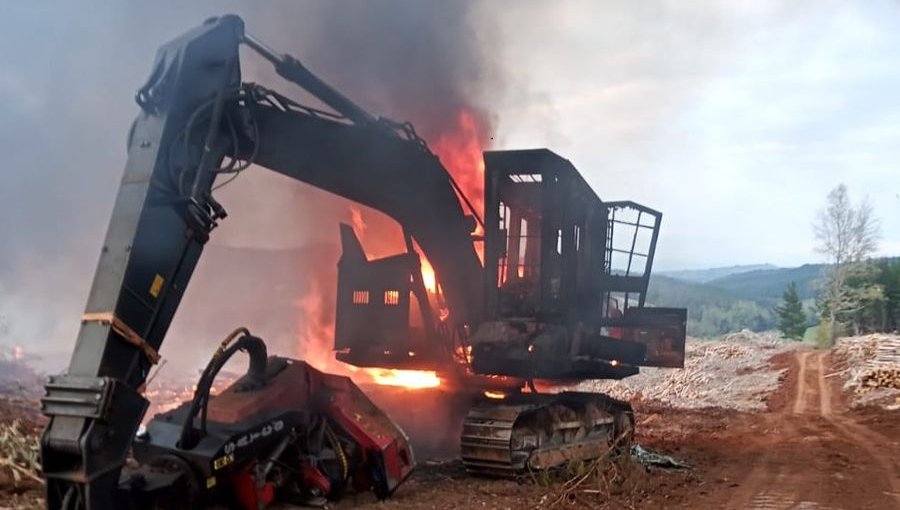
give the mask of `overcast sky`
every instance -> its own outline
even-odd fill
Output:
[[[547,7],[539,18],[526,11],[500,19],[506,45],[505,67],[530,89],[530,96],[516,98],[500,107],[498,132],[504,146],[539,145],[547,140],[581,169],[603,198],[633,198],[665,212],[657,267],[686,268],[767,262],[788,267],[816,260],[810,226],[828,191],[843,181],[857,201],[868,195],[882,224],[881,254],[900,255],[900,13],[900,1],[843,2],[818,0],[779,2],[567,2],[564,8]]]
[[[489,113],[495,148],[549,147],[573,161],[604,199],[634,199],[664,212],[657,268],[675,269],[769,262],[786,267],[816,260],[810,226],[828,191],[843,181],[855,200],[868,196],[882,225],[881,255],[900,255],[900,4],[896,1],[686,1],[586,2],[476,2],[462,12],[431,11],[418,1],[414,17],[406,14],[411,4],[378,3],[379,23],[392,22],[388,30],[372,29],[373,13],[354,2],[327,9],[322,2],[159,2],[135,4],[4,2],[0,25],[0,148],[3,158],[0,173],[0,314],[15,315],[60,303],[59,313],[83,306],[125,160],[125,134],[136,112],[133,93],[147,78],[156,47],[211,15],[237,11],[246,18],[249,30],[287,52],[293,53],[376,113],[411,119],[401,105],[375,93],[378,70],[366,52],[378,56],[382,39],[402,43],[411,65],[423,64],[417,52],[434,51],[421,41],[457,47],[477,65],[458,68],[471,83],[473,102]],[[237,192],[260,200],[238,208],[212,240],[221,244],[291,246],[321,241],[320,224],[298,219],[299,227],[276,239],[258,227],[297,199],[297,185],[267,175],[248,175]],[[444,16],[466,23],[456,39],[431,37]],[[316,222],[329,221],[325,195],[312,198]],[[266,82],[273,77],[258,64],[246,65],[247,77]],[[281,90],[293,96],[295,90],[276,82]],[[334,222],[348,219],[335,211]],[[350,37],[358,28],[366,37]]]

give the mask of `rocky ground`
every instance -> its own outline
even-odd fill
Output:
[[[817,351],[801,344],[782,342],[773,336],[742,333],[713,342],[692,341],[684,371],[647,371],[620,384],[601,383],[581,387],[606,390],[632,400],[638,426],[637,443],[688,463],[691,469],[648,468],[630,461],[599,465],[595,473],[552,483],[498,481],[469,478],[454,458],[420,459],[420,467],[390,500],[378,504],[370,494],[353,495],[335,504],[334,508],[427,509],[449,508],[522,509],[534,508],[867,509],[900,508],[900,419],[896,388],[872,388],[864,372],[872,367],[892,369],[890,351],[894,336],[884,336],[873,349],[871,337],[845,339],[833,350]],[[28,451],[33,451],[35,434],[40,423],[34,400],[20,395],[6,395],[0,402],[0,463],[9,462],[10,452],[25,451],[12,462],[29,469]],[[37,508],[40,485],[29,476],[14,477],[9,468],[0,468],[0,508]],[[11,439],[4,440],[15,420],[19,420]]]

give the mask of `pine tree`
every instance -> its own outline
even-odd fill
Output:
[[[785,338],[802,340],[806,327],[806,315],[803,309],[802,303],[797,292],[795,282],[791,281],[783,294],[783,305],[775,307],[779,318],[779,328]]]

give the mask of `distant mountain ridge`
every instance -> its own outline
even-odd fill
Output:
[[[817,293],[818,282],[822,279],[828,266],[824,264],[807,264],[797,267],[783,268],[767,264],[693,270],[673,271],[660,271],[652,274],[647,295],[647,303],[654,306],[686,307],[688,311],[688,332],[696,336],[710,336],[746,327],[756,331],[775,328],[777,319],[774,309],[781,301],[783,293],[791,282],[795,282],[800,299],[805,301],[811,324],[814,319],[812,305]],[[888,257],[887,260],[897,260],[899,257]]]
[[[774,308],[779,302],[786,287],[793,281],[796,285],[801,299],[811,301],[815,296],[816,283],[823,273],[824,264],[809,264],[794,268],[782,268],[768,264],[759,264],[695,270],[659,272],[651,276],[647,299],[648,305],[686,307],[688,311],[688,333],[697,336],[711,336],[738,329],[747,328],[758,331],[777,327]]]
[[[767,263],[765,264],[739,265],[724,267],[684,270],[662,271],[657,271],[655,274],[686,281],[701,283],[705,283],[733,275],[757,271],[781,269],[777,266]]]
[[[797,267],[747,271],[733,274],[707,282],[708,285],[729,291],[742,298],[763,301],[780,300],[787,286],[792,282],[796,284],[798,293],[801,299],[810,299],[815,297],[817,281],[821,279],[827,266],[823,264],[807,264]]]

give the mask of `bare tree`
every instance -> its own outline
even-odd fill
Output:
[[[878,220],[874,216],[871,205],[866,198],[856,206],[851,203],[844,184],[840,184],[828,193],[825,209],[820,211],[813,226],[815,238],[817,242],[816,251],[826,256],[830,265],[824,289],[823,302],[824,310],[829,322],[829,335],[830,346],[835,344],[837,319],[840,314],[853,311],[857,307],[858,296],[847,287],[847,279],[859,265],[877,250],[880,231]]]

